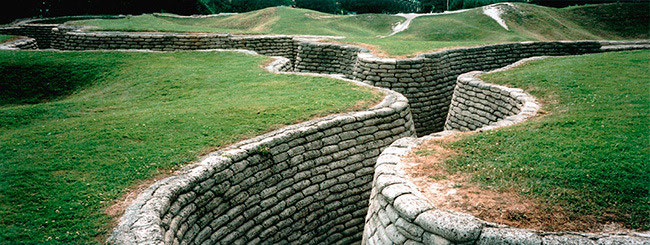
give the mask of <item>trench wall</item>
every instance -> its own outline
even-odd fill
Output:
[[[380,244],[384,245],[397,244],[407,244],[411,245],[426,244],[446,245],[455,244],[497,245],[506,244],[547,245],[572,244],[601,245],[622,244],[628,244],[633,245],[650,243],[650,239],[646,235],[631,233],[596,234],[592,233],[562,232],[555,233],[513,228],[483,221],[471,215],[447,210],[437,209],[427,200],[405,173],[404,167],[407,163],[404,158],[416,147],[425,140],[446,137],[454,132],[444,131],[422,138],[403,138],[398,140],[382,152],[375,166],[375,174],[373,180],[369,211],[367,215],[362,244]]]
[[[38,48],[35,39],[31,38],[22,38],[4,43],[0,43],[0,50],[34,50]]]
[[[490,125],[496,124],[500,121],[504,121],[504,118],[513,116],[519,114],[523,108],[532,108],[537,109],[533,98],[525,93],[520,89],[485,83],[478,78],[479,72],[472,72],[459,76],[458,78],[451,101],[450,109],[445,126],[445,130],[449,130],[470,131],[480,129]]]
[[[51,48],[51,44],[56,38],[55,34],[51,30],[59,25],[53,24],[31,24],[29,25],[23,25],[12,27],[0,28],[0,34],[14,35],[19,36],[26,36],[35,39],[39,49]]]
[[[354,67],[358,64],[357,59],[358,54],[364,52],[370,52],[367,49],[359,47],[337,44],[309,42],[304,41],[299,43],[297,53],[294,69],[297,72],[319,73],[326,74],[342,74],[348,78],[355,79],[355,76],[353,75]]]
[[[143,243],[168,244],[252,244],[260,243],[281,244],[346,244],[360,241],[366,213],[375,160],[383,149],[399,138],[415,135],[407,100],[399,94],[386,90],[387,95],[381,104],[367,111],[332,116],[288,127],[235,145],[223,151],[211,154],[208,158],[195,166],[191,166],[182,174],[158,182],[148,189],[129,207],[109,242],[119,244]]]
[[[521,59],[536,56],[550,56],[580,54],[600,52],[601,44],[596,41],[580,41],[578,42],[527,42],[484,46],[482,47],[453,49],[421,55],[412,59],[378,59],[369,54],[360,55],[354,79],[402,93],[409,99],[418,135],[422,136],[443,130],[450,107],[451,98],[456,84],[456,78],[461,74],[477,70],[489,70],[505,66]]]
[[[535,115],[539,108],[533,97],[521,90],[483,82],[479,77],[483,72],[471,72],[459,76],[451,104],[452,106],[446,126],[447,130],[420,138],[403,138],[395,142],[381,154],[376,163],[370,199],[370,205],[366,220],[362,244],[478,244],[483,245],[518,244],[650,244],[650,237],[634,234],[553,233],[513,228],[483,221],[469,214],[439,209],[433,206],[406,174],[404,168],[408,162],[404,158],[411,153],[414,147],[427,140],[446,137],[460,130],[487,130],[512,125],[523,121]]]

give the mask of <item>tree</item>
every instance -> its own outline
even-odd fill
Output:
[[[329,13],[337,13],[339,9],[338,5],[336,0],[295,0],[295,3],[296,7],[303,8]]]

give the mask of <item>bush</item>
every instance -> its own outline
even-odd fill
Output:
[[[336,0],[295,0],[295,3],[296,7],[314,10],[322,12],[331,13],[335,13],[339,12],[339,9],[338,4]]]

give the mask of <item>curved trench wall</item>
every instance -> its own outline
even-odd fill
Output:
[[[40,48],[46,46],[64,50],[123,49],[141,49],[163,51],[219,49],[243,49],[252,50],[264,55],[285,57],[290,60],[292,71],[329,74],[341,74],[348,78],[401,93],[409,100],[418,136],[422,136],[443,130],[450,107],[450,103],[457,77],[461,74],[476,70],[488,70],[504,66],[528,57],[582,54],[606,51],[602,45],[608,45],[612,51],[623,48],[627,49],[642,45],[647,46],[649,42],[645,40],[628,42],[612,41],[523,42],[479,47],[451,49],[422,55],[409,59],[384,59],[373,56],[367,49],[355,46],[307,41],[289,36],[261,36],[195,33],[140,33],[118,32],[91,32],[64,25],[57,26],[36,24],[22,24],[17,27],[0,28],[0,34],[12,28],[24,29],[23,35],[30,36],[27,30],[38,29],[38,34],[49,28],[48,38],[36,38]]]
[[[128,209],[109,242],[120,244],[142,243],[165,244],[212,244],[281,243],[316,244],[350,243],[360,241],[366,213],[374,162],[382,150],[398,138],[413,136],[415,132],[406,98],[397,93],[386,90],[387,95],[382,103],[367,111],[332,116],[289,127],[239,143],[223,151],[212,154],[198,165],[191,166],[182,174],[158,182],[146,190]]]
[[[69,17],[60,17],[40,19],[31,19],[17,22],[12,25],[14,26],[4,27],[0,28],[0,34],[14,35],[19,36],[26,36],[35,39],[38,45],[38,48],[43,49],[53,48],[52,44],[60,39],[59,33],[57,33],[54,29],[60,26],[60,24],[54,24],[40,23],[45,21],[64,20],[68,21],[86,19],[92,18],[97,19],[111,19],[124,18],[124,16],[90,16],[76,17],[73,16]]]
[[[21,24],[13,27],[0,28],[0,34],[14,35],[19,36],[26,36],[34,39],[37,43],[39,48],[43,49],[51,47],[51,43],[56,40],[56,36],[52,30],[58,26],[57,24]]]
[[[533,115],[538,108],[533,98],[525,93],[520,89],[485,83],[476,77],[482,72],[472,72],[459,76],[454,91],[449,112],[445,126],[445,130],[451,130],[470,131],[480,129],[492,124],[504,124],[515,119],[519,120],[523,120],[525,115]],[[521,115],[513,117],[521,112],[522,108],[529,111],[525,111]],[[508,120],[502,120],[508,116]]]
[[[580,54],[600,52],[601,44],[596,41],[584,41],[580,42],[528,42],[483,46],[484,47],[454,49],[425,54],[412,59],[397,60],[393,59],[378,59],[369,54],[360,55],[354,78],[376,86],[387,88],[404,94],[409,100],[414,117],[415,124],[419,137],[443,130],[449,109],[451,98],[456,83],[456,79],[460,74],[477,70],[489,70],[505,66],[521,59],[536,56],[550,56]]]
[[[650,244],[650,238],[633,234],[552,233],[513,228],[483,221],[469,214],[434,208],[405,173],[403,158],[422,142],[430,139],[447,137],[460,130],[487,130],[507,126],[521,122],[535,115],[539,107],[534,98],[520,89],[485,83],[477,77],[483,72],[471,72],[459,76],[451,104],[451,110],[444,131],[420,138],[402,138],[383,151],[376,163],[372,186],[369,211],[366,217],[362,244],[477,244],[481,245],[522,244]]]

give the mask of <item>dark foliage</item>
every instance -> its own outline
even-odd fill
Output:
[[[416,1],[398,0],[340,0],[341,6],[344,12],[365,13],[388,13],[411,12],[415,12],[419,10],[420,3]]]
[[[7,23],[20,18],[83,15],[114,14],[136,14],[158,12],[167,12],[185,15],[196,14],[204,14],[228,12],[246,12],[274,6],[295,6],[330,13],[387,13],[410,12],[437,12],[482,6],[498,2],[514,1],[525,2],[546,6],[557,7],[563,7],[575,5],[604,3],[621,2],[646,2],[650,0],[154,0],[28,0],[24,0],[17,4],[7,4],[0,9],[0,23]]]
[[[500,2],[523,2],[545,6],[552,7],[564,7],[577,5],[609,3],[622,2],[633,3],[650,2],[649,0],[420,0],[420,2],[422,7],[421,12],[442,12],[446,10],[454,10],[478,7]]]
[[[322,12],[331,13],[336,13],[341,10],[340,9],[339,3],[335,0],[295,0],[295,3],[296,7],[310,9]]]

